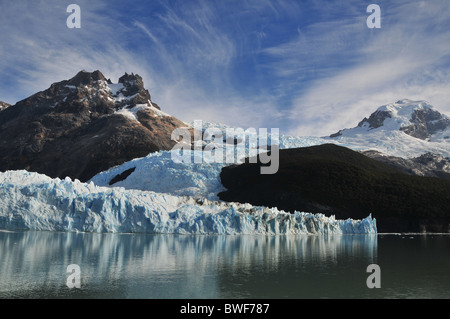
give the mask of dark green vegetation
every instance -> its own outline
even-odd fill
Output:
[[[274,207],[288,211],[303,211],[333,215],[340,219],[353,218],[365,218],[371,213],[377,220],[378,232],[450,232],[450,181],[437,178],[406,175],[389,165],[372,159],[352,150],[331,144],[306,148],[280,150],[280,169],[275,175],[260,175],[260,163],[226,167],[221,172],[222,183],[228,190],[218,195],[222,200]]]

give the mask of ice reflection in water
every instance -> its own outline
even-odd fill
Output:
[[[349,277],[355,277],[355,270],[360,271],[355,289],[365,289],[365,265],[377,262],[377,235],[305,236],[195,236],[128,234],[94,234],[43,232],[0,232],[0,298],[21,298],[227,298],[248,297],[252,298],[267,297],[319,297],[336,284],[345,283],[350,286]],[[82,290],[66,288],[66,267],[71,264],[78,264],[81,269]]]

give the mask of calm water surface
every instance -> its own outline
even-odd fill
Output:
[[[450,235],[348,235],[328,237],[319,236],[198,236],[128,234],[87,234],[40,232],[0,232],[0,298],[158,298],[162,299],[277,298],[450,298]],[[365,283],[369,275],[366,271],[369,264],[379,264],[381,271],[381,289],[369,289]],[[68,277],[67,265],[79,264],[81,272],[81,289],[70,289],[65,285]]]

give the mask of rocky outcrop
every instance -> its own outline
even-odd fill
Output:
[[[358,122],[358,127],[368,126],[371,129],[375,129],[381,127],[386,119],[392,117],[392,113],[387,111],[377,111],[372,114],[371,114],[369,118],[364,118],[359,124]]]
[[[414,110],[414,111],[410,120],[412,124],[401,128],[402,131],[411,136],[424,140],[431,137],[431,135],[444,130],[450,127],[450,119],[435,110],[429,109],[422,109],[418,110]]]
[[[91,72],[81,71],[71,79],[52,84],[50,88],[17,103],[0,112],[0,171],[24,169],[60,178],[69,177],[83,181],[87,181],[97,173],[135,158],[146,156],[152,152],[171,149],[175,143],[171,138],[172,131],[177,128],[186,126],[183,122],[167,114],[161,112],[159,107],[152,102],[150,94],[145,88],[141,76],[133,74],[126,74],[119,79],[119,83],[114,84],[99,71]]]
[[[428,153],[416,158],[407,159],[399,157],[391,156],[375,151],[369,150],[371,151],[363,151],[362,154],[371,158],[390,165],[406,174],[418,176],[435,177],[450,180],[450,159],[436,154]]]
[[[2,101],[0,101],[0,111],[4,110],[10,106],[11,105]]]

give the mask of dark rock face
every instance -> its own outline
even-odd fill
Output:
[[[342,135],[342,130],[339,131],[339,132],[332,134],[328,137],[333,138],[334,138],[338,137]]]
[[[368,118],[364,118],[358,125],[358,127],[361,127],[368,122],[369,128],[374,129],[381,127],[386,119],[392,117],[391,113],[387,111],[376,111]]]
[[[322,213],[328,216],[334,215],[339,219],[354,218],[358,219],[367,217],[371,213],[376,218],[379,232],[450,232],[450,181],[443,179],[408,175],[387,164],[372,159],[361,154],[339,146],[330,144],[305,148],[280,150],[280,169],[275,175],[260,175],[261,163],[253,164],[248,163],[223,168],[221,175],[222,183],[228,190],[219,194],[220,199],[224,200],[278,208],[289,212],[298,211],[302,212]]]
[[[425,110],[415,110],[412,116],[411,121],[412,124],[410,126],[402,127],[401,130],[407,134],[414,137],[424,140],[428,138],[433,134],[439,131],[443,131],[448,127],[450,127],[450,120],[437,111],[429,109]]]
[[[101,80],[107,80],[101,72],[97,70],[97,71],[92,72],[92,73],[84,71],[79,72],[76,76],[71,79],[67,81],[67,85],[78,87],[84,85],[88,86],[92,86],[95,82],[97,82]]]
[[[121,89],[120,87],[113,95],[114,98],[119,98],[118,105],[122,106],[121,107],[125,106],[130,105],[146,104],[151,103],[154,108],[160,109],[156,104],[151,102],[151,97],[149,92],[144,88],[144,84],[142,78],[138,75],[130,74],[132,75],[126,74],[120,78],[119,77],[119,84],[123,85]],[[123,96],[123,100],[119,99]]]
[[[392,118],[392,113],[388,111],[375,111],[369,118],[365,118],[360,122],[359,122],[357,127],[362,127],[366,126],[370,129],[375,129],[380,127],[383,126],[384,122],[387,118]],[[329,137],[332,138],[336,138],[342,135],[343,129],[338,132],[330,135]]]
[[[132,174],[136,169],[136,167],[129,169],[125,171],[120,174],[116,175],[114,178],[113,177],[109,183],[110,187],[111,186],[119,182],[124,180]]]
[[[121,77],[119,84],[112,84],[100,71],[90,72],[81,71],[72,79],[52,84],[49,89],[38,93],[0,112],[0,171],[24,169],[60,178],[69,177],[83,181],[87,181],[97,173],[135,158],[145,156],[152,152],[171,149],[175,143],[171,138],[171,133],[176,128],[186,125],[174,117],[157,115],[158,108],[151,101],[150,93],[144,88],[141,76],[132,74]]]
[[[399,157],[389,156],[373,150],[361,152],[365,155],[371,158],[388,164],[398,169],[406,174],[419,176],[434,177],[450,180],[450,159],[444,157],[439,155],[430,153],[424,154],[422,156],[410,159],[406,159]]]

